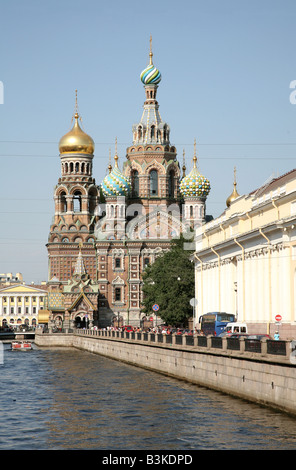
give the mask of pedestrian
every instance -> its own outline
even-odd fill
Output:
[[[280,336],[279,337],[279,332],[277,331],[275,331],[274,338],[274,340],[279,340]]]

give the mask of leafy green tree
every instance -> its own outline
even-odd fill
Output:
[[[157,258],[153,264],[147,266],[142,276],[143,280],[143,311],[148,315],[153,313],[152,307],[155,303],[159,305],[159,310],[157,313],[167,325],[175,325],[186,324],[188,318],[192,316],[192,308],[189,303],[195,292],[194,269],[194,263],[189,259],[193,252],[184,249],[184,243],[189,242],[182,237],[181,238],[172,240],[170,250]]]

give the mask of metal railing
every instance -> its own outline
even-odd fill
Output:
[[[133,341],[137,342],[154,343],[162,346],[171,345],[175,347],[189,347],[193,349],[198,349],[216,352],[220,351],[227,354],[254,355],[257,357],[263,357],[280,356],[284,359],[289,359],[292,351],[291,345],[291,341],[278,341],[265,338],[261,340],[244,338],[234,338],[209,336],[189,335],[169,335],[157,333],[139,332],[129,332],[109,330],[82,330],[76,329],[73,334],[121,340],[127,340],[132,343]]]

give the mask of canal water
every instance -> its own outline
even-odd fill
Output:
[[[291,450],[296,448],[296,420],[284,414],[190,384],[80,350],[60,348],[35,348],[31,351],[12,351],[5,345],[4,360],[0,367],[1,380],[0,395],[0,450],[7,450],[165,450],[177,451],[212,450]]]

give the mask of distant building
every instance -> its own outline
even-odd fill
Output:
[[[45,290],[23,284],[12,285],[0,288],[0,326],[11,326],[16,327],[21,325],[34,326],[38,324],[38,312],[43,309],[46,302],[47,291]]]
[[[23,282],[23,277],[21,273],[16,273],[16,275],[14,275],[11,273],[0,273],[0,286],[7,284],[7,285],[10,284],[16,283],[18,284]]]
[[[200,315],[214,311],[222,311],[236,314],[238,321],[248,322],[250,332],[273,334],[279,328],[281,338],[295,338],[296,334],[296,169],[274,179],[251,193],[241,196],[236,192],[236,180],[233,193],[227,200],[227,207],[221,216],[202,226],[199,230],[196,244],[195,261],[196,296],[198,303],[195,319],[196,324]]]

